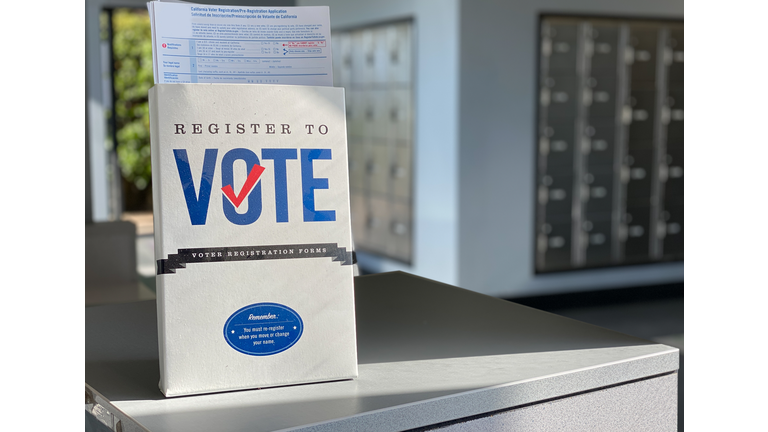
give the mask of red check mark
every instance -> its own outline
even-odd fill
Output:
[[[235,195],[232,185],[225,185],[221,190],[237,209],[253,188],[259,179],[265,168],[259,165],[254,165],[249,174],[239,194],[240,195]]]

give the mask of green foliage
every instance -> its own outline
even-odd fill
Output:
[[[143,9],[116,9],[113,13],[113,38],[114,88],[115,93],[114,112],[116,125],[117,153],[123,177],[141,191],[146,189],[151,179],[148,97],[148,91],[153,85],[151,30],[147,11]]]

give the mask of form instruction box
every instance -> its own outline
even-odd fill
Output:
[[[148,3],[151,25],[155,83],[235,83],[333,86],[329,7],[325,6],[315,7],[280,7],[208,5],[152,1]]]

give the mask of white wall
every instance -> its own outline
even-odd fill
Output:
[[[417,0],[372,1],[368,0],[298,0],[298,6],[330,5],[331,24],[333,29],[342,29],[406,18],[413,18],[415,33],[415,71],[414,190],[414,245],[412,266],[359,252],[358,259],[364,267],[378,271],[402,270],[432,279],[452,284],[458,284],[458,149],[459,11],[459,1]]]

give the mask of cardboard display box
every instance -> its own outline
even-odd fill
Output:
[[[173,396],[354,378],[357,370],[344,93],[342,88],[297,86],[202,84],[158,84],[150,90],[151,141],[154,206],[160,372],[160,388],[166,396]]]

